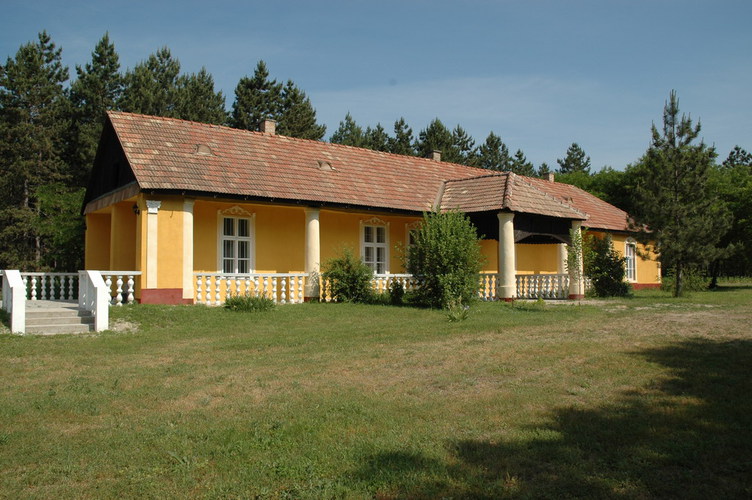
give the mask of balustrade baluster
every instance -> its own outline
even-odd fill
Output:
[[[202,277],[200,274],[196,276],[196,303],[198,304],[202,303]]]
[[[215,275],[215,285],[214,289],[215,291],[214,296],[215,300],[214,303],[216,305],[221,305],[221,276],[217,275]]]
[[[272,299],[276,304],[277,302],[277,296],[278,282],[278,278],[274,277],[270,277],[270,280],[272,280]]]
[[[31,276],[31,300],[33,301],[37,300],[37,296],[36,285],[37,281],[36,276]]]
[[[122,275],[116,275],[116,288],[115,305],[119,307],[122,306],[122,296],[123,290],[122,286],[123,284]]]
[[[251,282],[250,275],[246,275],[245,277],[244,286],[245,286],[244,293],[245,295],[250,296],[251,294],[250,288]]]
[[[280,303],[285,305],[287,296],[286,295],[287,284],[288,278],[286,277],[281,277],[281,288]]]

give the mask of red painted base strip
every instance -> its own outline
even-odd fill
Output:
[[[183,291],[182,289],[142,289],[139,303],[144,304],[167,304],[172,305],[187,304],[191,304],[194,302],[190,299],[185,299],[182,297]]]

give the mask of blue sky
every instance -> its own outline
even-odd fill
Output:
[[[701,121],[705,142],[715,145],[722,160],[736,144],[752,151],[752,28],[752,2],[715,0],[472,0],[230,1],[69,1],[3,0],[0,22],[0,58],[13,57],[21,44],[33,40],[44,28],[63,51],[63,59],[75,77],[74,65],[89,62],[95,44],[107,30],[118,51],[123,69],[130,68],[164,45],[180,60],[183,72],[196,72],[204,65],[231,106],[238,79],[252,74],[258,60],[264,59],[273,78],[293,81],[308,94],[329,137],[348,111],[362,127],[380,122],[391,133],[394,121],[403,115],[416,134],[437,116],[448,126],[462,125],[480,144],[492,130],[514,151],[520,147],[535,165],[546,162],[553,168],[572,142],[578,142],[591,157],[594,169],[607,165],[620,169],[639,158],[649,144],[651,123],[660,124],[663,105],[672,88],[677,90],[682,111]]]

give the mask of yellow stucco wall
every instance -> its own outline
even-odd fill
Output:
[[[660,283],[660,265],[656,258],[655,254],[646,251],[645,246],[641,243],[635,241],[637,250],[636,267],[636,283],[645,284],[655,284]],[[625,246],[626,242],[630,237],[624,234],[612,234],[613,247],[618,254],[623,257],[625,252]],[[593,233],[601,237],[605,233]],[[647,252],[648,258],[642,258]]]
[[[133,202],[123,202],[112,206],[111,222],[109,268],[111,270],[135,270],[136,262],[136,223],[137,217],[133,210]]]
[[[523,244],[519,243],[515,244],[516,262],[516,269],[519,274],[553,274],[558,273],[558,245],[554,244]]]
[[[183,198],[169,198],[161,200],[161,205],[157,214],[158,222],[158,247],[157,288],[183,288],[183,279],[182,275],[183,267]],[[142,217],[152,217],[152,216],[142,212]]]
[[[90,270],[105,270],[109,269],[110,260],[111,222],[111,215],[108,211],[107,213],[99,213],[87,214],[85,217],[86,226],[85,237],[85,269]]]

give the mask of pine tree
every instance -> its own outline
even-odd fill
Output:
[[[332,135],[330,139],[331,143],[360,147],[365,147],[365,135],[363,130],[355,121],[349,112],[346,115],[344,120],[339,123],[339,127]]]
[[[662,132],[652,125],[652,143],[635,168],[637,174],[635,216],[635,228],[641,232],[641,239],[652,246],[658,254],[664,271],[674,272],[675,280],[674,296],[682,294],[684,272],[691,267],[706,264],[716,258],[722,253],[716,246],[729,227],[730,216],[714,194],[709,191],[708,180],[716,155],[714,148],[706,146],[702,141],[695,143],[701,130],[700,124],[694,125],[689,117],[679,114],[679,104],[674,90],[664,107]]]
[[[56,48],[49,35],[43,31],[36,41],[21,46],[14,59],[8,58],[6,64],[0,67],[0,193],[0,268],[42,269],[44,248],[43,236],[39,230],[40,214],[38,191],[46,184],[67,180],[69,172],[62,160],[65,132],[70,127],[66,114],[69,108],[63,87],[68,78],[68,69],[61,63],[61,50]]]
[[[484,143],[478,149],[478,157],[477,166],[487,169],[497,171],[509,171],[511,168],[511,159],[508,148],[499,136],[492,132],[490,132]]]
[[[177,78],[175,91],[176,101],[174,117],[193,121],[220,125],[227,122],[227,114],[225,110],[225,97],[221,91],[215,92],[213,77],[202,67],[197,74],[182,75]]]
[[[551,171],[547,163],[543,162],[538,168],[536,173],[539,178],[547,178]]]
[[[590,157],[585,154],[584,150],[576,143],[572,143],[572,145],[568,148],[567,153],[564,159],[556,159],[559,166],[558,172],[562,173],[583,172],[589,175],[590,171]]]
[[[468,165],[473,165],[477,163],[477,152],[475,146],[475,142],[460,125],[457,125],[452,132],[453,147],[449,150],[452,152],[446,159],[446,161]]]
[[[316,112],[306,94],[301,90],[289,79],[281,93],[282,108],[277,119],[277,132],[282,135],[299,138],[315,140],[320,140],[324,137],[326,130],[326,125],[319,125],[316,121]]]
[[[180,71],[180,62],[172,56],[168,47],[163,47],[154,54],[150,55],[147,60],[136,65],[132,71],[128,71],[124,77],[125,85],[119,105],[120,109],[124,111],[164,117],[176,117],[178,105],[178,78]]]
[[[92,60],[83,67],[76,66],[77,80],[71,84],[70,97],[73,108],[73,118],[71,130],[71,147],[70,156],[73,172],[72,185],[85,187],[94,160],[102,129],[106,112],[115,108],[123,89],[123,79],[120,73],[119,58],[114,46],[110,41],[108,33],[104,34],[92,53]]]
[[[249,130],[257,130],[264,119],[277,119],[281,113],[283,105],[282,100],[282,85],[275,80],[270,80],[268,70],[264,61],[260,60],[257,65],[252,78],[246,76],[241,78],[235,89],[235,97],[229,122],[231,127]]]
[[[367,128],[364,134],[364,147],[377,151],[389,151],[390,144],[389,143],[389,137],[382,125],[379,122],[374,128],[368,127]]]
[[[515,173],[521,175],[531,177],[535,175],[535,169],[533,164],[528,161],[521,149],[518,149],[513,157],[511,162],[511,166],[510,170]]]
[[[722,165],[728,168],[736,166],[746,166],[748,167],[752,166],[752,155],[742,148],[740,146],[736,145],[723,162]]]
[[[389,143],[389,151],[393,153],[402,155],[413,156],[416,154],[414,147],[414,141],[412,128],[409,127],[403,117],[402,117],[394,123],[394,137],[390,138]]]
[[[428,126],[427,128],[419,132],[415,147],[418,156],[425,157],[431,157],[433,151],[441,151],[443,161],[454,161],[458,156],[454,150],[454,139],[450,130],[436,117]]]

